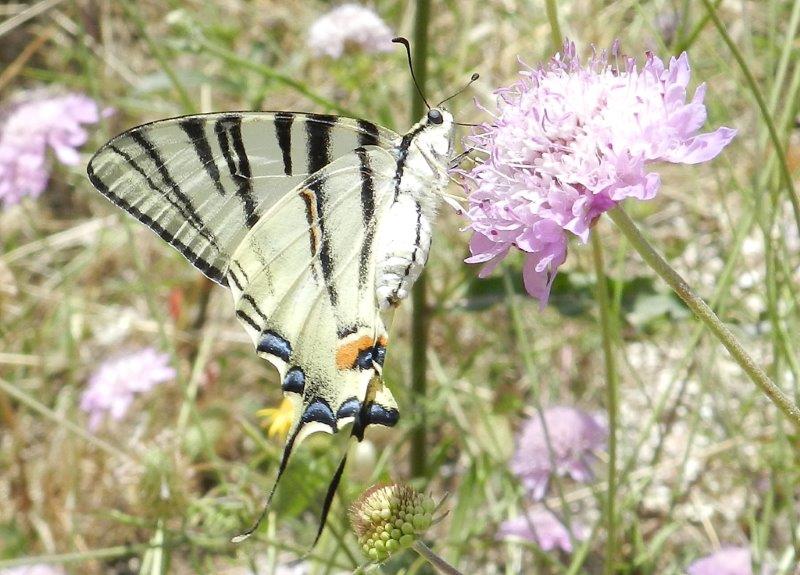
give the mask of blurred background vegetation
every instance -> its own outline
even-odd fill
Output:
[[[497,526],[530,504],[508,464],[521,423],[539,406],[572,405],[604,417],[605,381],[590,249],[575,243],[548,306],[542,311],[521,289],[520,261],[511,260],[486,281],[461,261],[468,254],[461,220],[443,208],[426,274],[430,315],[427,395],[421,399],[426,421],[426,476],[412,478],[408,440],[421,413],[410,409],[410,305],[398,310],[385,375],[402,410],[396,430],[374,430],[354,455],[320,544],[307,556],[324,492],[344,443],[316,436],[297,450],[264,530],[243,545],[228,540],[251,522],[274,475],[283,442],[267,437],[254,412],[282,401],[276,373],[254,354],[223,290],[210,287],[179,255],[100,197],[85,178],[85,163],[100,143],[135,124],[192,112],[261,109],[339,113],[367,118],[403,133],[410,125],[409,77],[403,51],[322,58],[309,51],[307,30],[331,3],[257,0],[180,1],[45,1],[0,4],[0,101],[39,87],[84,93],[115,112],[93,128],[78,167],[56,166],[43,196],[0,211],[0,383],[0,523],[0,567],[51,561],[70,573],[334,573],[351,571],[363,562],[346,518],[347,504],[373,482],[400,478],[446,501],[450,514],[427,534],[430,546],[466,573],[601,573],[604,565],[604,453],[600,452],[595,481],[584,486],[563,478],[545,504],[560,516],[588,525],[590,536],[571,553],[541,550],[534,542],[498,542]],[[708,82],[709,126],[735,126],[740,134],[725,152],[709,165],[660,169],[664,183],[658,199],[629,208],[644,232],[735,331],[788,394],[798,400],[798,233],[754,90],[762,93],[793,170],[800,158],[795,122],[800,82],[797,4],[788,0],[628,0],[557,2],[561,30],[584,54],[619,37],[623,52],[641,59],[647,49],[665,58],[688,50],[694,83]],[[751,548],[756,565],[770,565],[778,573],[793,573],[799,558],[797,436],[771,406],[605,220],[596,229],[604,242],[615,329],[613,339],[620,375],[617,573],[679,574],[695,559],[727,544]],[[493,89],[513,83],[522,64],[535,65],[552,56],[552,30],[543,1],[502,0],[465,2],[431,2],[427,93],[437,102],[479,70],[482,78],[450,107],[462,123],[489,120],[470,99],[491,105]],[[78,402],[92,372],[109,356],[150,345],[170,354],[177,378],[140,397],[124,419],[90,433]],[[371,5],[395,33],[413,37],[414,3],[385,0]],[[430,568],[412,553],[403,553],[375,572],[428,573]],[[725,34],[744,58],[735,62]]]

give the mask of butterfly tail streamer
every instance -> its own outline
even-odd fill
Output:
[[[318,529],[314,540],[309,551],[310,553],[318,542],[325,528],[327,522],[327,518],[335,495],[338,489],[346,464],[348,455],[346,451],[341,459],[336,471],[329,484],[324,501],[320,517]],[[349,440],[348,445],[349,448]]]
[[[374,363],[373,366],[377,374],[369,383],[360,409],[353,422],[344,453],[336,470],[328,486],[321,513],[317,533],[309,551],[310,553],[318,542],[325,528],[332,503],[345,469],[349,450],[353,438],[358,442],[363,441],[367,425],[363,423],[368,420],[368,414],[376,396],[377,388],[381,379],[380,375],[382,370],[380,364]]]
[[[256,532],[269,511],[273,497],[287,466],[291,454],[293,450],[294,444],[300,428],[294,429],[294,431],[285,444],[277,475],[269,492],[261,512],[257,519],[252,526],[240,534],[231,539],[231,543],[239,543],[249,538],[252,534]]]

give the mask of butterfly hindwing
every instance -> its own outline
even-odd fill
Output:
[[[252,228],[233,255],[228,276],[240,321],[250,335],[259,354],[274,364],[280,373],[283,391],[295,402],[295,426],[290,434],[292,443],[315,431],[335,432],[355,418],[366,395],[368,385],[375,374],[374,362],[380,364],[385,353],[386,331],[375,301],[375,269],[371,245],[382,213],[391,202],[395,161],[389,152],[375,146],[362,147],[341,156],[302,182]],[[396,407],[387,389],[377,400],[375,424],[394,424]]]
[[[390,147],[397,134],[366,121],[321,115],[286,112],[232,112],[189,116],[154,122],[136,127],[116,137],[101,148],[89,163],[88,174],[93,184],[110,200],[150,227],[211,279],[226,286],[227,268],[232,252],[264,212],[281,200],[290,190],[324,165],[320,160],[341,156],[359,146],[372,145]]]

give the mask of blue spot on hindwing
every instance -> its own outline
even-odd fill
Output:
[[[267,330],[262,333],[261,338],[256,349],[260,352],[267,353],[288,362],[292,351],[291,343],[284,338],[271,330]]]
[[[399,421],[399,413],[397,409],[393,408],[387,408],[378,404],[374,403],[369,406],[369,410],[367,416],[367,425],[373,424],[378,425],[382,425],[388,427],[393,427]]]
[[[303,393],[305,382],[305,375],[302,369],[298,367],[292,367],[287,373],[282,382],[282,390],[285,392],[290,392],[299,394]]]
[[[361,409],[361,403],[356,397],[352,397],[346,400],[339,408],[336,415],[337,420],[349,417],[355,417]]]
[[[300,419],[303,424],[313,422],[311,421],[322,423],[330,427],[336,432],[336,421],[332,410],[328,403],[323,398],[316,398],[309,403]]]

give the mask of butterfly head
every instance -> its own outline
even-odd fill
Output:
[[[428,110],[425,117],[415,126],[411,133],[417,146],[422,150],[432,156],[439,161],[445,161],[451,155],[454,144],[454,130],[455,124],[452,114],[444,108],[435,107]]]

